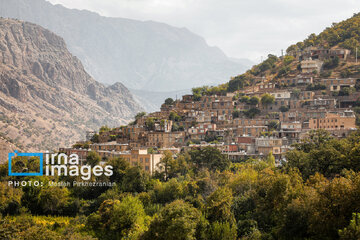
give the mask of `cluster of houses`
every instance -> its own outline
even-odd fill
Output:
[[[290,51],[288,54],[291,56],[295,57],[295,59],[301,62],[301,69],[302,73],[320,73],[324,62],[326,60],[337,58],[343,61],[349,60],[351,51],[347,49],[337,48],[337,47],[330,49],[322,47],[309,46],[303,50],[294,51]]]
[[[356,130],[356,117],[352,108],[358,104],[360,99],[360,92],[354,91],[358,80],[353,78],[321,78],[313,69],[321,70],[317,64],[312,65],[306,61],[322,61],[327,57],[343,55],[342,59],[346,59],[349,52],[340,50],[334,51],[319,49],[307,49],[303,55],[297,57],[301,62],[302,69],[301,74],[271,81],[261,81],[247,88],[224,95],[203,96],[199,99],[191,95],[185,95],[180,99],[167,104],[163,104],[160,111],[138,117],[132,124],[104,131],[87,133],[87,142],[97,136],[97,141],[84,148],[66,148],[60,150],[70,153],[76,152],[84,161],[89,151],[97,151],[104,160],[113,157],[121,157],[133,165],[139,165],[146,171],[152,173],[156,170],[165,150],[175,153],[208,146],[216,147],[234,161],[239,161],[251,157],[266,157],[269,153],[273,154],[277,161],[284,160],[286,152],[292,148],[292,144],[300,141],[310,130],[323,129],[329,131],[333,136],[341,138]],[[261,101],[264,94],[273,96],[270,103]],[[346,88],[354,90],[351,94],[338,94]],[[244,112],[254,111],[254,115],[248,116]],[[310,57],[303,61],[304,54]],[[244,99],[255,99],[255,101],[244,101]],[[314,89],[308,86],[321,86]]]

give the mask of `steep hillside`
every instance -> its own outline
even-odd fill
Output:
[[[174,91],[188,89],[206,84],[210,85],[217,84],[244,70],[248,67],[230,59],[218,48],[208,46],[204,39],[183,28],[177,28],[164,24],[150,21],[144,22],[121,18],[109,18],[87,11],[72,10],[59,5],[53,5],[43,0],[1,0],[0,5],[0,16],[21,19],[38,24],[54,32],[64,38],[71,52],[82,61],[87,71],[97,80],[103,83],[112,84],[116,82],[122,82],[125,86],[133,89],[151,91]]]
[[[313,33],[306,39],[302,41],[290,46],[287,50],[287,52],[298,50],[302,50],[309,46],[322,46],[328,48],[336,46],[342,47],[350,50],[355,54],[355,48],[360,46],[360,13],[352,15],[354,16],[338,23],[333,23],[331,27],[326,28],[324,31],[317,35]]]
[[[0,19],[0,131],[10,138],[21,144],[24,149],[44,150],[70,144],[82,137],[86,129],[94,129],[104,124],[113,125],[121,124],[142,110],[134,101],[128,90],[120,83],[107,87],[97,82],[86,73],[80,61],[69,53],[62,38],[39,26],[30,23],[7,19]]]
[[[300,61],[292,56],[308,47],[314,46],[319,48],[332,49],[343,48],[351,50],[351,54],[346,61],[325,60],[322,71],[315,74],[315,77],[330,78],[351,77],[360,78],[360,61],[356,62],[355,57],[356,47],[360,48],[360,12],[352,17],[339,23],[334,23],[319,34],[310,34],[308,38],[302,41],[288,47],[287,51],[287,55],[282,58],[270,54],[267,59],[261,63],[254,66],[243,74],[237,76],[233,78],[227,83],[222,85],[223,91],[232,92],[253,85],[262,81],[270,81],[277,82],[280,78],[293,77],[301,73]]]
[[[11,141],[12,140],[5,138],[7,137],[1,136],[4,135],[0,133],[0,162],[1,164],[6,162],[8,158],[8,153],[13,152],[16,150],[18,151],[22,151],[22,149]]]

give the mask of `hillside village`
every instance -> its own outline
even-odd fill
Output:
[[[360,240],[360,65],[358,55],[360,47],[360,12],[347,20],[333,24],[318,35],[312,34],[302,41],[290,46],[278,56],[270,54],[262,61],[245,72],[230,78],[228,82],[212,73],[211,69],[192,66],[205,74],[196,75],[205,85],[208,75],[225,81],[221,85],[194,87],[191,94],[179,97],[163,99],[156,112],[144,113],[126,87],[119,83],[107,86],[98,82],[87,73],[78,59],[67,50],[65,40],[39,25],[12,19],[0,19],[0,129],[0,239],[16,239],[57,240],[62,239],[95,240],[131,239],[136,240],[279,240],[319,239],[336,240]],[[106,36],[88,28],[72,29],[64,24],[79,21],[84,24],[97,26],[84,18],[86,12],[75,10],[73,18],[63,13],[64,7],[56,5],[60,12],[41,7],[44,0],[8,0],[9,4],[0,4],[0,12],[15,11],[21,15],[34,5],[40,5],[34,16],[47,12],[47,16],[55,15],[67,21],[53,21],[54,26],[61,25],[71,34],[82,36],[82,30],[106,40]],[[312,12],[305,8],[307,23],[313,22],[313,12],[328,11],[327,5],[311,4]],[[277,21],[284,2],[268,4]],[[116,44],[122,49],[131,52],[121,41],[133,39],[122,33]],[[122,62],[100,50],[99,54],[120,66]],[[186,71],[173,78],[164,75],[170,84],[187,75]],[[168,46],[162,38],[157,38],[159,44],[165,44],[166,49],[179,49],[176,45]],[[203,3],[205,7],[214,4],[222,11],[228,4]],[[137,64],[139,68],[146,65],[124,55],[124,59]],[[336,11],[344,12],[346,4],[338,2]],[[197,51],[190,51],[195,55],[204,55],[198,61],[212,57]],[[122,20],[114,18],[111,22],[103,22],[104,26],[115,28],[112,22]],[[109,51],[117,51],[109,41],[104,41]],[[131,81],[127,76],[115,73],[116,78]],[[152,60],[154,55],[144,53],[140,56]],[[299,27],[295,19],[288,23],[293,27]],[[259,21],[273,19],[264,14]],[[165,71],[153,61],[154,66],[161,72]],[[258,11],[257,5],[251,4],[254,12]],[[277,30],[266,27],[276,36]],[[153,84],[160,89],[167,85]],[[216,17],[209,15],[211,21],[217,21]],[[143,47],[151,49],[155,46],[150,44]],[[302,8],[292,8],[300,13]],[[137,29],[129,26],[129,32]],[[105,74],[108,68],[100,68]],[[96,49],[90,44],[91,51]]]
[[[185,95],[180,99],[166,99],[159,112],[155,112],[148,114],[140,113],[135,117],[135,121],[128,125],[111,129],[103,126],[99,132],[88,132],[86,141],[79,142],[71,148],[63,148],[59,150],[69,153],[77,153],[84,162],[88,153],[95,150],[104,161],[111,157],[122,157],[134,165],[139,164],[146,172],[155,173],[164,151],[170,151],[174,154],[194,148],[201,148],[209,146],[217,148],[229,157],[234,162],[250,158],[262,158],[271,154],[275,157],[277,165],[286,160],[286,152],[292,148],[292,144],[296,143],[305,137],[309,131],[319,129],[328,130],[334,137],[343,138],[356,130],[358,121],[356,116],[360,106],[360,81],[357,77],[360,67],[354,54],[350,50],[342,48],[328,48],[311,46],[298,51],[288,50],[286,55],[279,58],[270,54],[268,59],[248,72],[232,79],[228,84],[216,87],[195,88],[192,95]],[[246,79],[248,74],[272,61],[272,68],[280,68],[280,72],[265,68],[259,76],[252,76],[251,83],[243,84],[242,80]],[[288,69],[284,75],[281,71],[284,67]],[[231,86],[237,85],[235,89]]]

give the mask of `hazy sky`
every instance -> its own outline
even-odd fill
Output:
[[[103,16],[120,17],[142,20],[150,20],[162,22],[179,27],[185,27],[205,38],[209,45],[220,47],[229,57],[248,58],[254,61],[259,61],[261,56],[265,56],[269,53],[280,55],[281,51],[291,44],[304,39],[311,33],[318,33],[333,22],[338,22],[350,17],[356,12],[360,11],[359,0],[47,0],[53,3],[59,3],[70,8],[85,9],[96,12]]]

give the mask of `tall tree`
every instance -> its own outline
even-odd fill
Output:
[[[169,204],[164,207],[151,223],[148,231],[144,235],[143,240],[151,240],[155,239],[160,240],[166,240],[170,239],[175,240],[191,240],[195,239],[196,229],[200,222],[201,216],[201,212],[188,203],[181,200],[177,200]]]

